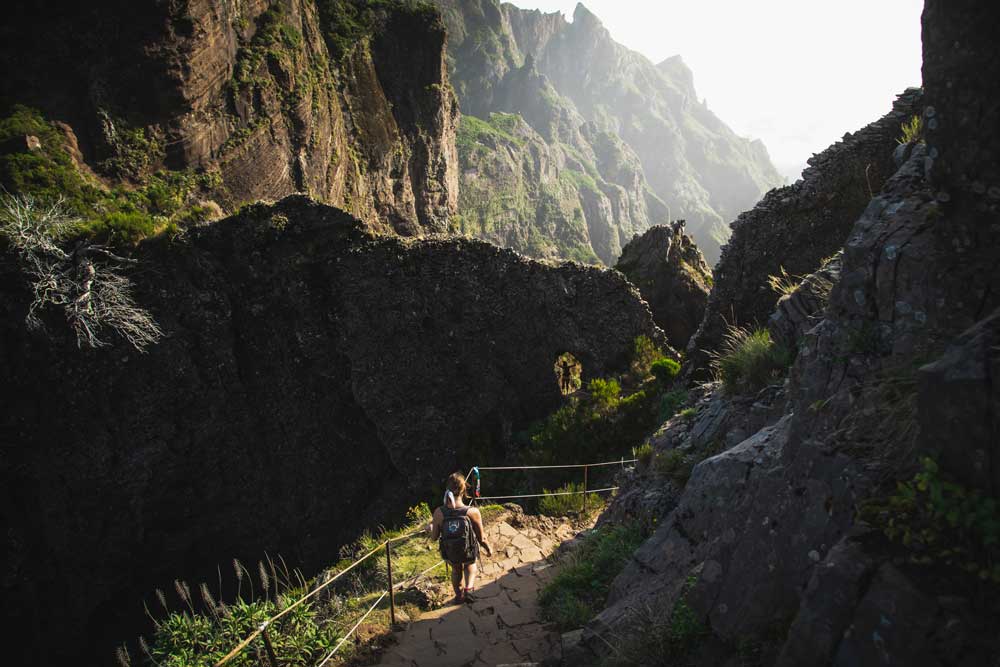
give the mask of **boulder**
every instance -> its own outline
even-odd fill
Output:
[[[669,225],[654,226],[641,235],[637,235],[625,246],[615,268],[621,272],[639,289],[640,293],[650,306],[655,321],[666,334],[672,346],[684,349],[703,317],[712,280],[712,273],[693,238],[685,233],[684,220]]]

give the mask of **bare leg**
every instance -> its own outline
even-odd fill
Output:
[[[470,590],[474,588],[476,576],[477,576],[477,564],[474,562],[466,564],[464,568],[465,588]]]
[[[452,585],[455,593],[456,600],[461,601],[463,589],[462,590],[463,574],[463,570],[460,565],[450,564]]]

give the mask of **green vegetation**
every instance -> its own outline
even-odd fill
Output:
[[[910,120],[901,124],[901,128],[902,136],[896,141],[900,144],[917,143],[924,143],[924,128],[922,118],[918,115],[914,115]]]
[[[236,582],[229,602],[223,603],[222,590],[213,593],[205,583],[193,591],[187,583],[178,581],[174,587],[181,607],[173,610],[165,593],[158,591],[156,595],[163,619],[150,614],[155,626],[152,641],[140,641],[140,650],[161,667],[210,667],[267,619],[290,606],[309,591],[315,582],[308,582],[296,571],[290,571],[281,558],[262,562],[255,568],[248,568],[238,561],[233,562]],[[354,624],[375,602],[387,586],[384,555],[380,551],[329,588],[329,594],[316,596],[270,626],[267,630],[281,665],[315,665],[327,655]],[[393,575],[396,583],[405,581],[440,561],[436,546],[419,536],[393,544]],[[362,535],[356,542],[342,550],[343,559],[329,573],[341,571],[357,558],[377,548],[386,540],[400,537],[426,526],[431,516],[428,506],[422,503],[408,512],[406,525],[396,530]],[[347,641],[332,665],[348,664],[368,648]],[[383,600],[366,623],[389,632],[388,600]],[[258,664],[258,657],[251,645],[229,664],[246,667]],[[488,521],[504,511],[502,507],[490,505],[479,508]],[[403,596],[397,595],[397,607],[414,615],[419,611]],[[445,569],[439,568],[425,575],[442,583],[445,579]]]
[[[738,327],[730,327],[724,338],[721,349],[713,360],[713,365],[726,390],[731,393],[753,393],[767,386],[782,376],[793,360],[792,354],[782,346],[774,342],[769,331],[765,329],[752,330]]]
[[[649,377],[654,365],[662,362],[660,372],[670,375],[670,369],[675,366],[678,373],[680,369],[679,364],[665,355],[661,349],[650,339],[646,335],[641,335],[634,340],[632,353],[630,371],[636,379],[643,380]],[[676,371],[671,375],[676,376]]]
[[[675,360],[664,357],[653,362],[650,366],[650,371],[652,374],[662,386],[666,386],[673,382],[681,371],[681,364]]]
[[[605,661],[605,665],[685,665],[709,633],[703,621],[690,605],[688,595],[697,580],[692,575],[686,581],[680,595],[669,614],[661,614],[652,609],[636,610],[637,633],[617,647],[618,651]]]
[[[477,144],[508,143],[521,148],[525,143],[524,139],[515,134],[522,123],[520,116],[515,114],[491,113],[488,122],[471,115],[462,115],[457,131],[456,140],[460,152],[468,153]]]
[[[11,193],[31,196],[42,205],[61,201],[66,212],[79,220],[74,233],[68,236],[82,236],[113,243],[130,243],[159,234],[174,235],[184,226],[208,219],[214,209],[196,203],[199,195],[211,192],[221,185],[217,173],[159,172],[145,177],[140,187],[117,186],[110,189],[91,176],[84,175],[77,168],[65,147],[65,136],[36,110],[16,105],[10,115],[0,120],[0,145],[27,135],[38,137],[42,146],[38,150],[0,154],[0,185]],[[112,171],[122,175],[137,164],[127,151],[123,154],[130,165],[108,166]]]
[[[106,112],[101,113],[105,137],[113,152],[111,156],[100,162],[98,166],[101,171],[115,177],[132,181],[139,181],[148,175],[150,168],[163,159],[165,150],[164,141],[145,128],[131,128],[123,119],[113,118]]]
[[[584,511],[584,505],[583,484],[571,482],[552,491],[548,489],[543,489],[544,496],[539,500],[538,512],[543,515],[555,517],[562,517],[580,514]],[[599,513],[603,508],[606,502],[598,494],[588,494],[587,501],[587,514]]]
[[[383,25],[389,13],[402,13],[430,25],[439,20],[438,11],[432,3],[416,0],[319,0],[317,4],[324,36],[328,49],[335,60],[341,60],[350,53],[358,42],[369,37]]]
[[[679,486],[684,486],[688,480],[695,464],[693,457],[687,456],[680,450],[676,449],[671,449],[656,456],[653,463],[653,467],[656,472],[666,476],[673,480]]]
[[[591,619],[604,605],[612,582],[644,539],[643,531],[636,525],[608,525],[595,530],[583,538],[583,543],[566,557],[558,574],[540,593],[539,600],[543,617],[555,623],[561,631],[579,627]]]
[[[633,457],[637,460],[638,468],[641,470],[648,470],[653,460],[654,454],[654,450],[651,444],[647,441],[633,450]]]
[[[869,501],[861,507],[861,516],[871,524],[880,527],[886,537],[905,548],[911,563],[930,566],[934,565],[965,572],[984,582],[1000,585],[1000,514],[997,501],[977,490],[970,489],[948,477],[934,460],[925,456],[922,461],[922,469],[911,480],[898,483],[894,495]]]
[[[678,389],[663,394],[660,399],[659,410],[659,419],[661,423],[665,422],[678,412],[688,399],[688,394],[686,390]]]

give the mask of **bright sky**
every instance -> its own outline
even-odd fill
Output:
[[[921,0],[586,0],[583,4],[602,20],[614,39],[657,63],[678,53],[693,71],[698,96],[706,99],[710,108],[738,134],[763,140],[777,168],[790,182],[797,179],[806,159],[840,139],[845,132],[853,131],[889,112],[894,96],[907,87],[921,85],[921,50],[920,27]],[[576,0],[513,0],[518,7],[564,12],[571,21]]]

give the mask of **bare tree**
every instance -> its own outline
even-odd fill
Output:
[[[115,331],[141,352],[162,338],[162,331],[149,312],[137,305],[132,297],[133,283],[123,274],[124,268],[136,261],[116,255],[106,247],[86,240],[77,241],[73,250],[66,250],[67,240],[76,222],[67,213],[60,200],[50,205],[42,205],[29,196],[3,195],[0,199],[0,235],[7,239],[32,283],[33,297],[26,319],[29,329],[44,329],[40,313],[50,307],[61,308],[80,345],[96,348],[108,345],[102,336],[105,329]]]

